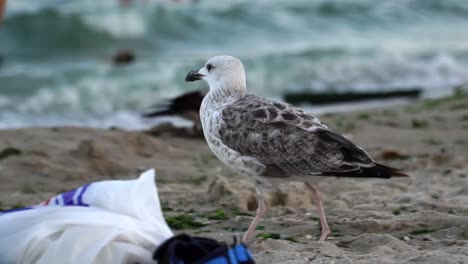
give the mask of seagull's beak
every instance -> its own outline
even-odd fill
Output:
[[[195,70],[191,71],[190,71],[185,78],[185,81],[189,82],[198,81],[196,80],[201,80],[205,75],[199,73],[199,71]]]

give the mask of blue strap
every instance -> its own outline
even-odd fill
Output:
[[[254,264],[255,262],[251,254],[246,245],[236,243],[237,240],[231,245],[208,238],[191,236],[186,234],[180,234],[169,239],[159,246],[154,255],[154,259],[158,261],[161,264]]]
[[[224,257],[217,257],[205,263],[206,264],[229,264],[226,260],[226,258]],[[233,263],[230,264],[236,264],[237,262]]]

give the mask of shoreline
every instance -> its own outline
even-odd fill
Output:
[[[124,111],[119,111],[112,115],[104,115],[100,117],[87,120],[75,120],[72,122],[64,122],[56,116],[48,116],[45,122],[41,121],[33,125],[24,125],[37,122],[37,120],[21,120],[22,124],[8,125],[0,123],[0,130],[42,127],[44,128],[59,127],[76,127],[102,129],[116,128],[131,131],[147,130],[155,126],[167,123],[171,123],[176,127],[192,127],[192,122],[176,116],[163,116],[156,119],[147,118],[142,118],[140,112]],[[314,106],[307,104],[300,104],[294,105],[303,109],[307,112],[318,116],[352,111],[353,112],[384,108],[395,106],[404,106],[415,102],[421,103],[429,99],[423,99],[415,100],[400,98],[395,99],[377,100],[371,100],[356,102],[342,103]]]
[[[42,117],[43,120],[32,119],[29,115],[26,119],[16,119],[12,116],[7,117],[17,123],[4,124],[0,118],[0,130],[7,129],[12,129],[42,127],[48,128],[55,127],[68,127],[70,126],[77,127],[103,129],[109,129],[114,128],[132,131],[148,130],[156,126],[163,125],[168,123],[178,128],[191,128],[192,122],[177,116],[163,116],[156,118],[146,118],[142,117],[143,110],[139,111],[121,110],[111,114],[99,114],[91,118],[85,118],[81,116],[74,118],[70,116],[65,118],[72,121],[64,121],[65,117],[58,116],[53,114]],[[353,101],[339,103],[321,104],[318,105],[299,103],[291,105],[301,108],[307,112],[317,116],[340,113],[355,112],[377,110],[394,107],[402,107],[413,104],[419,104],[424,105],[436,101],[440,101],[451,100],[459,96],[465,97],[467,92],[462,88],[455,89],[450,93],[441,94],[437,97],[432,97],[422,96],[418,99],[401,97],[371,100]]]

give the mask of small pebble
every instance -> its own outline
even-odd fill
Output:
[[[410,237],[406,236],[403,238],[405,241],[409,241],[412,239]]]
[[[307,239],[311,239],[314,238],[310,235],[306,235],[305,238]]]

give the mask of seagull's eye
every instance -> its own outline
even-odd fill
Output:
[[[206,67],[209,73],[212,69],[214,69],[214,66],[210,65],[212,64],[207,64]]]

